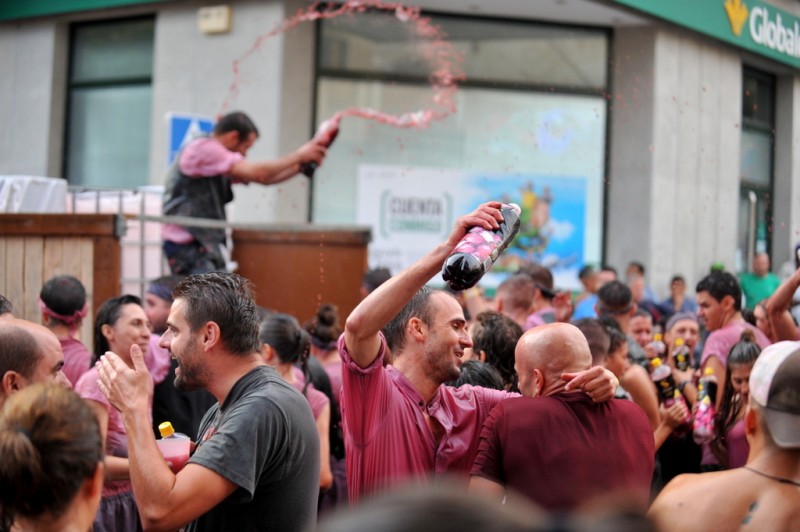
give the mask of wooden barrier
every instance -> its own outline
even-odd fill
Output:
[[[0,292],[13,303],[15,317],[41,323],[41,315],[38,304],[38,296],[45,281],[56,275],[71,275],[79,279],[85,286],[89,303],[89,312],[80,331],[80,339],[92,350],[94,311],[104,300],[120,294],[120,238],[124,222],[118,215],[104,214],[0,214]]]
[[[244,229],[235,229],[233,233],[233,259],[240,265],[236,272],[254,282],[257,302],[261,306],[295,316],[302,322],[313,317],[321,303],[332,303],[337,306],[342,323],[361,299],[360,290],[363,276],[367,269],[367,248],[370,238],[370,230],[366,228],[339,230],[325,227],[303,226],[284,228]]]

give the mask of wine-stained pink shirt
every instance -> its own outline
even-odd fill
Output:
[[[343,429],[346,448],[347,475],[350,501],[354,504],[363,496],[407,482],[426,482],[430,476],[452,473],[467,479],[476,453],[481,429],[492,408],[502,400],[517,394],[466,385],[457,389],[441,385],[428,405],[405,376],[392,366],[382,366],[387,343],[381,334],[381,347],[374,360],[367,368],[361,368],[352,360],[342,335],[339,341],[339,351],[343,361],[341,404]],[[440,423],[443,429],[443,435],[437,448],[424,412]]]

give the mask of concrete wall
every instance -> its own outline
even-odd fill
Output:
[[[611,264],[623,269],[629,260],[639,260],[647,266],[649,282],[661,295],[665,295],[669,279],[675,272],[685,275],[690,286],[703,276],[712,262],[723,261],[729,268],[733,267],[738,214],[741,101],[741,60],[738,55],[721,47],[708,44],[686,34],[648,27],[616,30],[612,71],[613,100],[611,116],[609,193],[606,244],[606,257]]]
[[[0,114],[3,118],[4,127],[0,128],[0,174],[10,174],[60,177],[65,103],[67,33],[64,25],[49,19],[0,24],[0,91]]]
[[[800,211],[797,207],[800,203],[800,80],[796,77],[780,76],[777,84],[776,129],[775,134],[776,138],[774,160],[774,191],[772,265],[776,272],[785,261],[794,261],[793,252],[795,244],[800,242]]]

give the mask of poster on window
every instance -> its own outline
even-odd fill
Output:
[[[443,169],[384,165],[363,165],[358,168],[357,191],[357,223],[372,226],[373,238],[369,248],[369,267],[387,267],[395,274],[417,260],[447,237],[457,217],[469,212],[482,202],[493,200],[518,204],[522,209],[520,231],[512,243],[480,283],[485,288],[494,288],[527,261],[543,264],[552,270],[556,287],[563,289],[579,288],[577,273],[584,262],[586,227],[587,179],[582,176],[563,176],[528,174],[476,173]],[[441,278],[437,276],[431,283],[443,285]]]

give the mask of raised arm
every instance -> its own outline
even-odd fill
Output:
[[[790,310],[794,295],[800,285],[800,269],[798,269],[788,279],[784,281],[768,299],[765,308],[768,319],[772,327],[775,336],[774,341],[780,341],[785,340],[794,341],[800,339],[797,326],[795,324],[789,311]]]
[[[346,320],[344,336],[348,351],[354,362],[361,367],[366,367],[373,362],[380,348],[379,331],[403,308],[416,292],[441,270],[443,262],[471,227],[480,226],[489,229],[499,229],[499,222],[503,220],[500,210],[501,202],[488,202],[478,207],[475,211],[458,219],[448,239],[404,271],[388,280],[371,293],[355,308]]]
[[[298,174],[303,164],[312,162],[320,165],[326,153],[326,148],[317,142],[312,140],[304,144],[288,155],[275,159],[260,161],[249,161],[244,159],[234,164],[229,173],[231,177],[239,181],[248,183],[253,182],[265,185],[280,183]]]
[[[202,515],[225,499],[236,489],[237,485],[205,467],[190,463],[176,476],[171,470],[158,449],[150,421],[149,404],[152,393],[152,382],[139,347],[134,344],[131,348],[131,356],[134,365],[133,369],[128,368],[120,358],[112,353],[107,353],[102,357],[99,368],[101,389],[117,409],[121,411],[128,436],[129,465],[134,494],[144,528],[148,530],[175,530]]]

